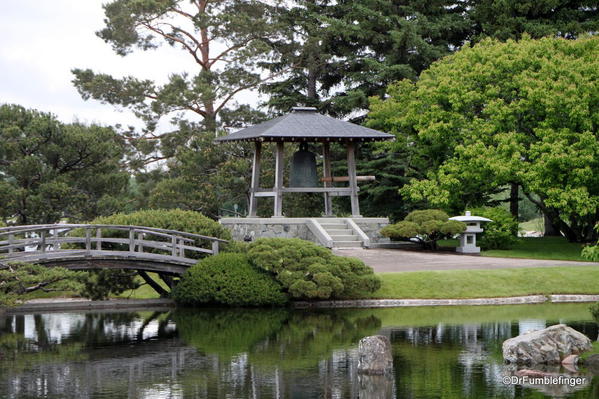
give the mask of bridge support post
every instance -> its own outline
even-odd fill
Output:
[[[152,279],[146,272],[142,270],[138,270],[138,274],[143,278],[145,282],[149,285],[157,292],[158,292],[161,297],[169,297],[169,292],[165,290],[162,286]]]
[[[173,288],[173,280],[172,276],[162,273],[159,274],[160,277],[168,287],[172,290]]]

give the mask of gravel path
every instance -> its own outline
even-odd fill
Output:
[[[426,253],[406,250],[388,249],[337,249],[333,251],[338,255],[355,257],[360,259],[373,268],[375,272],[393,272],[439,270],[497,269],[563,266],[589,266],[599,267],[599,263],[587,262],[552,260],[544,260],[509,258],[500,258],[465,255],[459,255],[451,253]]]

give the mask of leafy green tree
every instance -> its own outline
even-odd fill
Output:
[[[477,243],[483,250],[494,249],[510,249],[519,241],[517,236],[519,228],[518,222],[507,210],[500,207],[491,208],[489,207],[478,208],[470,209],[473,215],[485,217],[492,220],[491,222],[483,223],[483,233],[478,236]]]
[[[390,87],[388,100],[373,99],[370,126],[393,132],[399,137],[394,145],[410,153],[410,164],[427,174],[427,179],[413,181],[401,191],[408,198],[418,201],[427,200],[431,205],[456,210],[483,204],[489,199],[489,195],[510,184],[517,184],[530,201],[534,203],[570,241],[588,241],[597,237],[593,227],[599,218],[599,142],[597,134],[597,118],[599,114],[599,94],[596,83],[599,77],[599,37],[590,37],[573,40],[546,38],[536,41],[526,37],[518,42],[510,40],[504,43],[489,39],[473,47],[468,47],[436,63],[415,82],[404,80]]]
[[[56,267],[47,267],[39,265],[29,264],[23,264],[15,262],[7,263],[0,262],[0,306],[14,305],[18,301],[24,299],[27,294],[37,291],[51,292],[54,291],[79,291],[85,278],[85,273],[72,271],[62,268]]]
[[[19,224],[52,223],[66,217],[72,220],[83,220],[114,211],[128,183],[128,174],[121,162],[128,148],[121,138],[110,128],[95,125],[89,126],[78,124],[61,124],[52,115],[26,109],[17,105],[0,105],[0,198],[2,202],[0,217],[5,220],[10,219]]]
[[[409,213],[404,220],[391,225],[385,226],[381,231],[382,235],[396,240],[413,241],[420,243],[423,248],[437,249],[437,240],[450,238],[466,230],[466,224],[462,222],[452,220],[448,220],[449,216],[442,210],[429,210],[417,210]]]

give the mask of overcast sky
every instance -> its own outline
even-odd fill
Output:
[[[105,125],[119,124],[141,126],[135,117],[127,110],[118,110],[111,105],[92,100],[84,101],[73,86],[71,68],[90,68],[97,72],[108,73],[117,76],[132,75],[164,82],[169,73],[194,70],[190,60],[181,51],[165,46],[156,51],[141,52],[137,51],[125,57],[117,56],[108,45],[94,34],[103,27],[103,12],[102,5],[107,0],[0,0],[0,103],[13,103],[55,114],[62,122],[72,122],[76,120],[87,123],[93,122]]]

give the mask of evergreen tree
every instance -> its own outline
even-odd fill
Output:
[[[405,78],[416,79],[419,73],[433,62],[461,45],[471,32],[471,26],[462,3],[447,1],[408,1],[380,0],[336,1],[301,0],[295,2],[281,18],[293,27],[285,43],[279,43],[277,50],[283,54],[279,61],[269,65],[273,71],[279,71],[288,66],[291,70],[284,78],[264,85],[261,90],[271,95],[267,105],[279,111],[287,111],[290,106],[297,104],[316,106],[334,116],[346,115],[356,110],[367,109],[369,96],[383,96],[387,84]]]
[[[128,148],[113,129],[94,125],[86,126],[79,124],[61,124],[51,115],[13,105],[1,105],[0,110],[0,199],[2,203],[0,210],[0,218],[15,221],[19,224],[54,223],[65,217],[73,221],[88,220],[99,215],[113,213],[118,207],[129,178],[122,162]]]
[[[469,14],[474,26],[473,36],[477,40],[487,37],[493,37],[501,40],[518,39],[525,33],[534,38],[540,38],[546,36],[557,36],[575,40],[583,32],[597,32],[599,28],[599,3],[595,0],[530,0],[510,1],[488,0],[471,0],[469,6]]]

